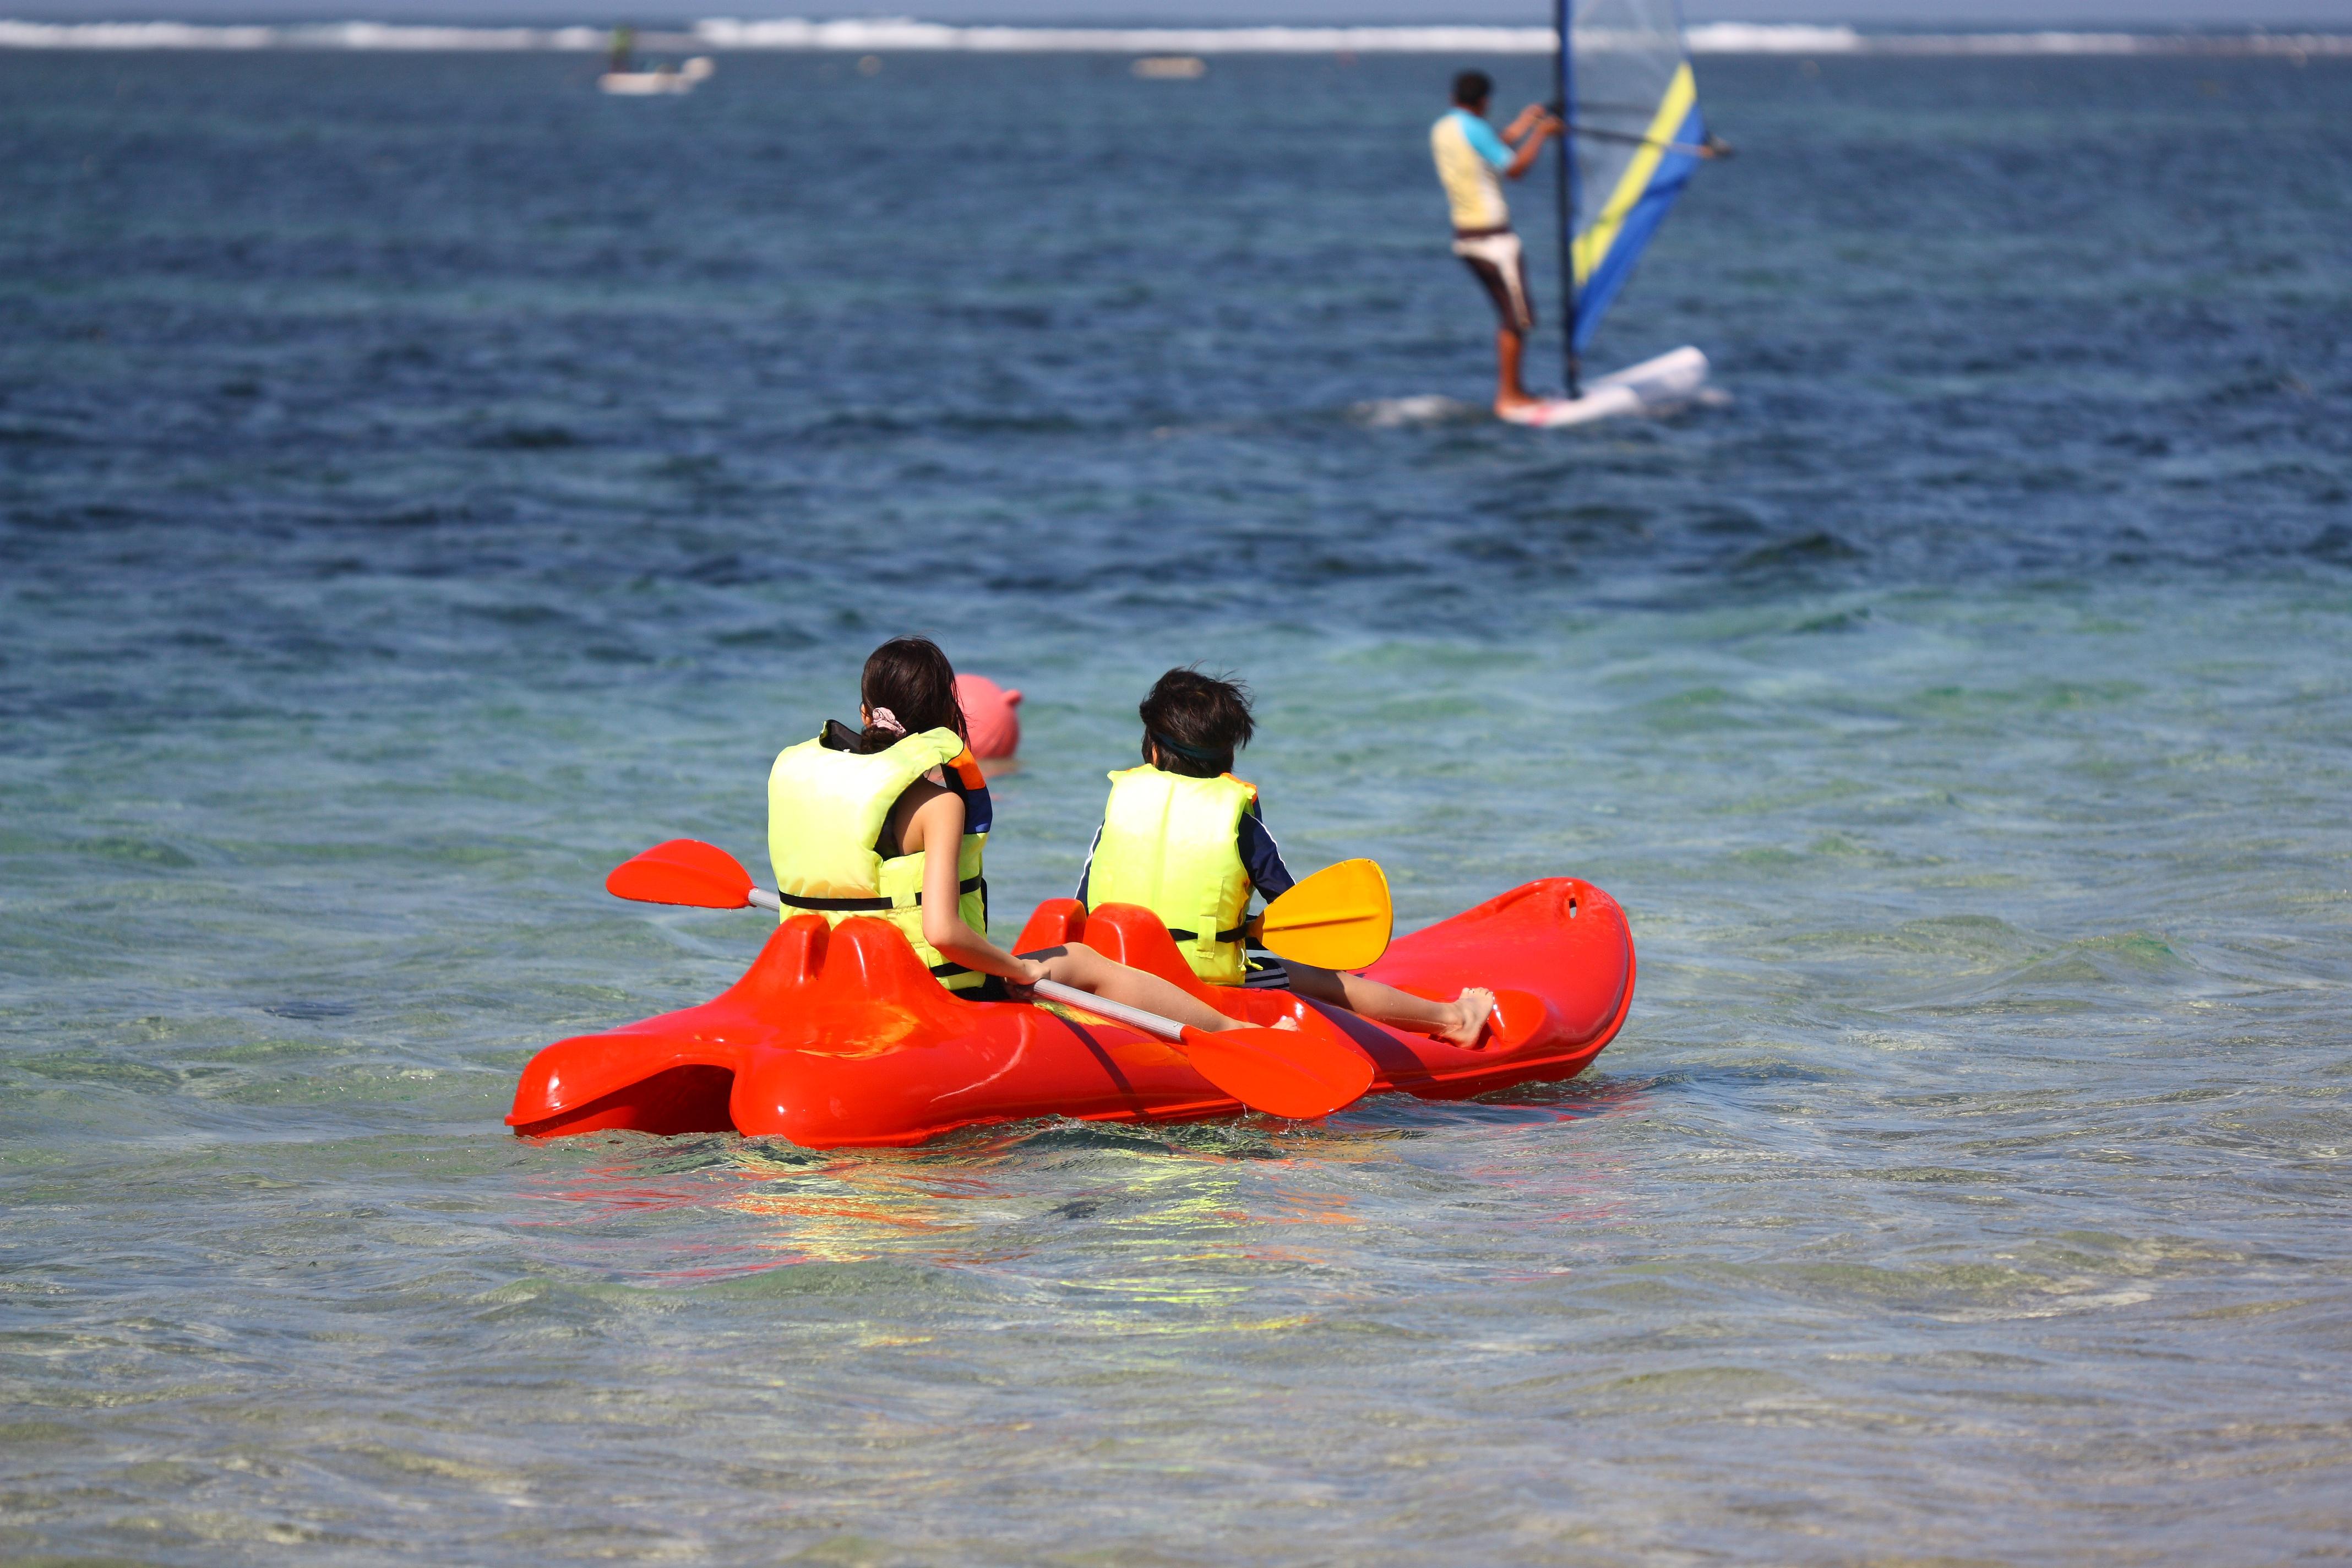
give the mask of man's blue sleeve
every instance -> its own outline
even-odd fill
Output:
[[[1265,826],[1258,804],[1254,800],[1244,809],[1237,828],[1237,850],[1255,888],[1263,898],[1269,901],[1292,889],[1297,880],[1284,862],[1278,845]]]
[[[1465,139],[1475,152],[1497,170],[1507,169],[1516,155],[1486,119],[1465,112],[1459,113]]]

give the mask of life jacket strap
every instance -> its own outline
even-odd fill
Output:
[[[822,911],[853,911],[887,910],[895,907],[891,900],[885,898],[853,898],[842,899],[809,898],[779,891],[776,896],[781,903],[801,910]]]
[[[958,886],[959,897],[977,890],[982,894],[984,908],[986,882],[983,875],[962,879]],[[915,906],[920,907],[923,895],[919,891],[916,896]]]
[[[898,907],[888,898],[827,899],[804,897],[778,891],[777,897],[780,902],[797,909],[822,911],[882,911]],[[959,896],[980,890],[985,895],[985,879],[980,875],[959,882]],[[914,900],[917,908],[922,901],[919,891]]]
[[[1247,928],[1245,924],[1217,932],[1213,940],[1220,943],[1237,942],[1245,936]],[[1179,928],[1170,928],[1169,933],[1172,939],[1180,942],[1196,941],[1199,933],[1192,930]]]

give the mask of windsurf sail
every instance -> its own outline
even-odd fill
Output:
[[[1570,395],[1577,396],[1580,357],[1697,163],[1726,150],[1706,131],[1682,34],[1677,0],[1556,0],[1558,101],[1569,128],[1556,168],[1562,237],[1563,313]]]

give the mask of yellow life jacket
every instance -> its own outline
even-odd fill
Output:
[[[1257,795],[1254,785],[1227,774],[1208,778],[1185,776],[1146,765],[1109,773],[1112,787],[1087,879],[1089,906],[1118,901],[1148,907],[1165,922],[1197,977],[1212,984],[1241,984],[1247,970],[1243,929],[1253,887],[1236,847],[1240,817]]]
[[[904,738],[881,752],[866,754],[827,747],[821,738],[787,748],[777,756],[769,783],[769,840],[782,918],[813,910],[835,923],[854,913],[877,914],[897,925],[926,964],[951,990],[971,990],[984,983],[986,976],[949,960],[922,937],[920,907],[924,853],[884,858],[877,847],[892,808],[907,789],[935,768],[944,769],[947,785],[964,796],[967,821],[958,854],[959,912],[973,931],[986,935],[986,889],[982,871],[984,842],[992,822],[988,793],[977,762],[955,731],[942,728]]]

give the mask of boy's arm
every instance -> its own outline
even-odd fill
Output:
[[[1245,869],[1256,890],[1268,903],[1296,885],[1297,879],[1285,863],[1278,845],[1265,826],[1259,805],[1254,801],[1244,809],[1238,824],[1236,847]],[[1245,926],[1245,940],[1255,940],[1260,934],[1261,916],[1251,916]]]

